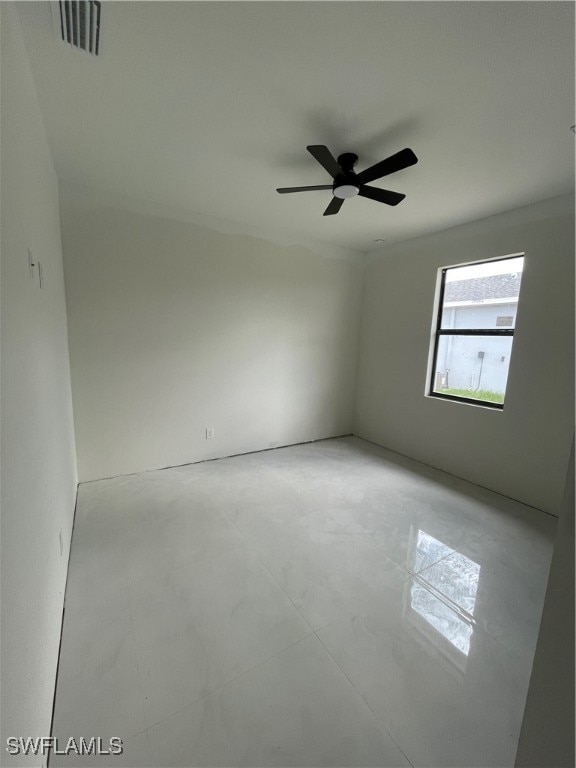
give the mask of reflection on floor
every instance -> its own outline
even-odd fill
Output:
[[[548,572],[555,520],[545,514],[356,439],[343,438],[81,485],[72,547],[54,724],[60,747],[71,737],[121,737],[124,755],[83,759],[54,755],[50,765],[185,766],[513,766]]]
[[[414,548],[409,547],[409,558],[413,554],[410,560],[415,566],[417,562],[439,563],[439,570],[427,569],[410,580],[410,600],[406,601],[408,617],[411,611],[415,611],[431,626],[467,657],[470,649],[470,641],[474,627],[474,610],[480,570],[480,566],[462,554],[455,565],[448,556],[453,554],[449,547],[423,531],[418,530]],[[457,664],[462,666],[464,659],[456,653]],[[417,573],[418,569],[413,567],[410,572]],[[418,629],[418,621],[414,622],[414,617],[410,617]]]

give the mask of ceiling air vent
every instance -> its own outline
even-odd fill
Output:
[[[63,41],[81,50],[94,55],[99,55],[100,41],[100,30],[101,2],[97,0],[59,0],[59,10],[60,32]]]

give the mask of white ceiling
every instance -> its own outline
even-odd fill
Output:
[[[98,59],[73,50],[55,37],[49,2],[19,3],[20,15],[57,170],[61,179],[163,205],[363,251],[373,248],[376,237],[395,242],[574,190],[574,4],[570,2],[462,2],[106,2],[102,10],[102,54]],[[373,184],[405,193],[407,198],[395,209],[361,197],[346,201],[338,216],[323,217],[330,190],[279,196],[276,186],[330,184],[328,175],[305,150],[306,144],[326,144],[335,155],[348,150],[359,155],[358,171],[407,146],[415,151],[420,163]]]

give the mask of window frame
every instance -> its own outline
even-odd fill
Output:
[[[434,329],[434,346],[430,371],[428,391],[428,396],[440,399],[465,403],[489,408],[502,411],[505,403],[497,403],[476,398],[469,398],[458,395],[443,394],[434,390],[435,383],[437,358],[440,338],[444,336],[481,336],[514,337],[516,326],[508,328],[472,329],[445,329],[441,328],[444,305],[444,298],[447,271],[463,267],[494,262],[500,262],[521,257],[525,259],[525,253],[517,253],[512,255],[453,265],[441,268],[441,277],[438,295],[438,301],[436,317],[436,323]]]

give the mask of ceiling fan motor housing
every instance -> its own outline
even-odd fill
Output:
[[[353,153],[345,153],[338,156],[337,160],[341,168],[345,174],[352,173],[354,168],[358,161],[358,156]]]
[[[356,182],[356,175],[353,169],[358,161],[358,156],[353,153],[344,153],[339,155],[337,160],[343,172],[334,179],[333,191],[333,195],[341,199],[347,199],[358,195],[360,187]]]

